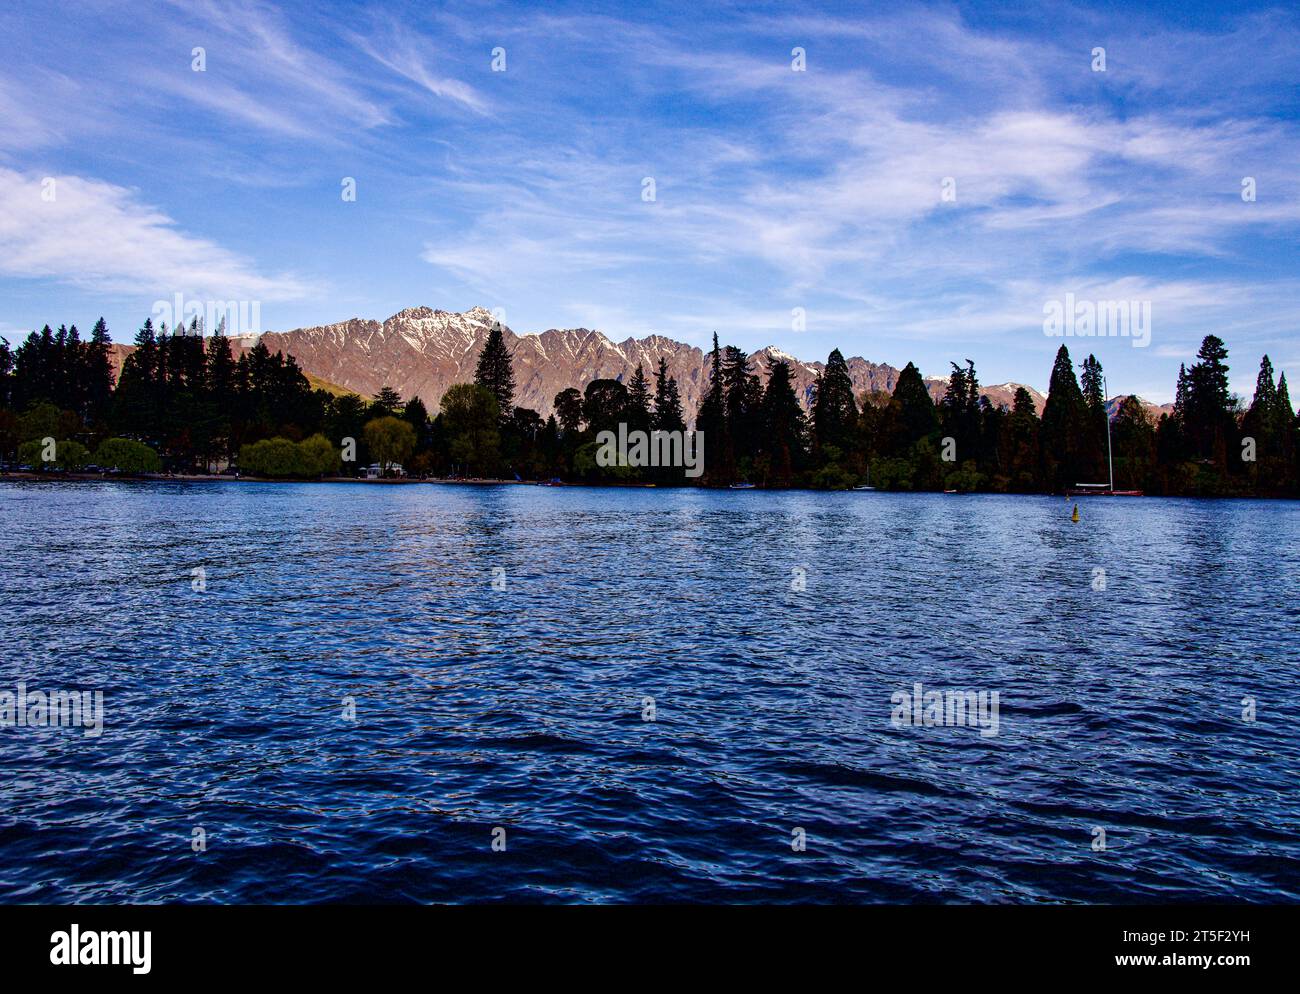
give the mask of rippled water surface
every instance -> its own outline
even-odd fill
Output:
[[[1074,525],[1061,498],[360,485],[21,483],[0,483],[0,688],[103,690],[106,726],[98,739],[70,729],[0,727],[0,900],[11,902],[607,901],[1030,902],[1293,901],[1300,897],[1300,607],[1300,505],[1278,502],[1092,499]],[[999,691],[998,735],[964,727],[894,728],[890,695],[920,682],[927,688]],[[205,829],[207,852],[191,851],[194,827]],[[794,829],[806,832],[806,852],[792,851]],[[1245,697],[1256,701],[1256,721],[1242,720]],[[1106,851],[1092,850],[1096,827],[1106,830]],[[505,852],[491,848],[496,827],[505,829]]]

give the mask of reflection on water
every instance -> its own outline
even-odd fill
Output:
[[[1079,525],[1061,500],[1029,497],[336,485],[0,484],[6,562],[0,580],[0,685],[103,690],[106,729],[97,739],[69,729],[0,728],[0,899],[8,901],[1090,901],[1293,900],[1300,896],[1296,685],[1300,509],[1293,503],[1099,499],[1083,502]],[[959,727],[893,728],[890,695],[915,684],[1000,692],[998,736]],[[191,852],[193,827],[205,828],[207,852]],[[1242,721],[1242,698],[1256,699],[1257,721]],[[1105,827],[1107,851],[1092,851],[1093,827]],[[206,592],[191,590],[193,568],[205,569]],[[807,851],[792,851],[792,829],[806,831]],[[506,851],[490,847],[496,826],[506,828]]]

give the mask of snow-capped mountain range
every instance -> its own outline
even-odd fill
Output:
[[[460,313],[415,306],[381,321],[357,318],[335,324],[235,339],[241,347],[249,348],[259,339],[271,350],[293,355],[306,373],[369,397],[390,385],[405,398],[418,396],[433,413],[446,389],[454,383],[472,381],[478,356],[495,319],[491,312],[479,306]],[[513,355],[517,404],[550,415],[555,395],[569,386],[581,390],[593,379],[610,378],[628,382],[639,363],[650,380],[662,356],[679,385],[684,409],[691,417],[707,388],[710,357],[705,350],[658,335],[616,343],[598,331],[587,329],[551,329],[540,333],[518,335],[503,324],[503,336]],[[810,403],[813,383],[825,363],[803,361],[771,346],[750,354],[755,371],[765,380],[772,360],[785,359],[791,366],[796,391],[805,407]],[[893,392],[900,370],[855,356],[847,361],[856,396],[874,390]],[[1010,407],[1018,384],[1010,383],[981,388],[991,401]],[[947,378],[929,377],[926,384],[936,399],[942,396]],[[1040,411],[1045,398],[1031,387],[1027,387]]]

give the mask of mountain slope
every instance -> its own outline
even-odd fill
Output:
[[[333,324],[231,339],[236,348],[249,348],[260,339],[270,350],[293,355],[306,373],[333,392],[350,391],[370,398],[389,385],[406,398],[418,395],[432,413],[451,384],[472,381],[478,356],[494,319],[490,311],[478,306],[462,313],[414,307],[380,321],[356,318]],[[693,415],[707,389],[710,358],[705,350],[658,335],[615,343],[600,332],[584,328],[556,329],[522,336],[503,326],[503,336],[514,357],[516,404],[550,415],[555,395],[570,386],[581,390],[594,378],[610,378],[628,382],[639,363],[651,380],[661,357],[667,360],[670,375],[676,376],[687,416]],[[784,358],[791,365],[794,388],[805,409],[811,404],[814,382],[825,363],[803,361],[771,346],[750,354],[754,369],[765,382],[772,361]],[[900,370],[853,356],[846,361],[856,396],[894,390]],[[993,404],[1011,407],[1018,383],[1005,383],[980,388]],[[947,377],[926,377],[927,388],[936,401],[943,396]],[[112,356],[116,372],[132,347],[114,344]],[[1046,398],[1032,387],[1026,387],[1040,413]],[[1148,405],[1155,417],[1163,409]]]
[[[371,397],[387,384],[406,397],[419,396],[432,411],[450,384],[472,381],[477,358],[494,318],[481,306],[459,314],[421,307],[404,310],[381,322],[357,319],[325,326],[261,335],[268,348],[292,354],[310,374]],[[658,335],[616,343],[597,331],[583,328],[555,329],[520,336],[503,326],[503,336],[515,359],[516,403],[550,415],[555,395],[570,385],[581,390],[596,377],[628,381],[639,363],[651,378],[661,357],[667,360],[670,375],[676,376],[686,412],[694,412],[708,386],[709,355],[704,350]],[[805,408],[811,403],[813,384],[824,363],[802,361],[771,346],[750,355],[756,372],[765,380],[772,360],[785,359],[791,364],[795,389]],[[893,390],[900,370],[855,356],[847,361],[856,394]],[[991,401],[1011,406],[1015,383],[986,389]],[[942,396],[946,380],[932,377],[926,383],[935,399]],[[1040,408],[1044,398],[1029,388]]]

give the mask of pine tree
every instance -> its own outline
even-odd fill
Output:
[[[626,418],[629,430],[649,431],[651,425],[650,396],[649,384],[645,377],[642,365],[638,364],[628,386],[628,404]]]
[[[394,416],[401,410],[403,403],[399,392],[388,386],[383,386],[372,403],[373,417]]]
[[[964,370],[955,363],[951,363],[952,369],[945,393],[938,406],[942,425],[945,435],[954,439],[956,447],[956,460],[960,463],[977,458],[981,445],[983,415],[981,410],[978,380],[973,361],[968,359]]]
[[[694,430],[703,435],[705,442],[705,478],[713,485],[730,483],[735,471],[727,429],[725,410],[725,390],[718,337],[715,331],[713,338],[709,386],[697,412]]]
[[[415,432],[417,450],[427,449],[430,439],[428,410],[418,396],[411,398],[405,403],[400,416],[411,425]]]
[[[661,357],[655,376],[655,386],[653,428],[662,431],[685,431],[684,414],[676,379],[668,375],[666,358]]]
[[[1174,405],[1174,415],[1180,422],[1185,419],[1186,414],[1188,391],[1188,374],[1185,364],[1180,364],[1180,368],[1177,381]]]
[[[87,416],[92,425],[102,425],[108,418],[114,385],[110,351],[111,338],[105,321],[102,315],[92,328],[91,337],[87,347],[85,364]]]
[[[85,349],[77,327],[74,323],[69,329],[64,344],[63,374],[64,380],[62,395],[64,408],[75,412],[79,417],[84,419],[88,412],[89,389]]]
[[[895,456],[904,457],[910,453],[917,442],[932,435],[940,427],[935,406],[919,370],[913,363],[909,362],[900,373],[892,395],[889,407],[891,426],[891,437],[887,450]]]
[[[1198,352],[1198,361],[1187,373],[1187,380],[1184,422],[1186,433],[1195,455],[1215,461],[1226,469],[1226,450],[1233,420],[1230,405],[1227,358],[1228,352],[1221,339],[1213,335],[1206,335]]]
[[[1278,425],[1283,428],[1293,427],[1297,416],[1290,399],[1288,387],[1284,371],[1279,377],[1275,393],[1274,407]]]
[[[1101,363],[1090,353],[1081,366],[1080,385],[1087,414],[1088,432],[1081,441],[1081,454],[1086,468],[1081,471],[1096,479],[1102,479],[1106,474],[1106,441],[1109,417],[1104,386],[1104,373]]]
[[[14,357],[7,339],[0,338],[0,409],[8,409],[12,403],[14,383],[14,378],[13,374],[15,363]],[[0,460],[7,454],[3,445],[0,445]],[[0,418],[4,417],[4,412],[0,410]]]
[[[152,320],[147,318],[135,336],[135,348],[124,363],[113,401],[114,421],[121,433],[145,442],[156,441],[161,433],[161,391],[158,385],[159,348]]]
[[[1120,402],[1113,424],[1113,448],[1115,483],[1119,489],[1149,490],[1156,481],[1154,473],[1156,454],[1156,430],[1148,413],[1138,397],[1130,394]]]
[[[1095,356],[1090,354],[1082,364],[1080,379],[1081,392],[1090,411],[1095,414],[1099,412],[1104,408],[1105,402],[1102,366]]]
[[[852,445],[858,413],[847,363],[838,349],[833,349],[829,356],[825,368],[817,379],[812,411],[813,433],[816,446],[820,451],[831,445],[846,454]]]
[[[60,325],[55,335],[49,364],[50,376],[49,390],[50,398],[56,406],[62,409],[74,409],[76,403],[72,386],[72,371],[69,367],[67,342],[69,333],[66,325]]]
[[[1279,377],[1275,393],[1274,406],[1275,428],[1279,441],[1278,446],[1281,459],[1286,467],[1285,478],[1282,482],[1283,488],[1292,495],[1300,494],[1300,417],[1292,407],[1285,375],[1283,372]]]
[[[1273,367],[1268,356],[1264,355],[1261,362],[1254,394],[1251,404],[1243,419],[1242,426],[1243,435],[1254,438],[1258,449],[1265,453],[1273,449],[1277,436],[1276,429],[1279,425],[1277,414],[1277,388],[1273,379]]]
[[[1017,388],[1013,400],[1012,414],[1003,428],[1009,435],[1007,447],[1007,471],[1010,489],[1020,492],[1032,491],[1038,488],[1038,455],[1040,423],[1034,401],[1027,389],[1022,386]]]
[[[1021,386],[1014,392],[1012,413],[1017,416],[1037,418],[1036,406],[1031,394],[1025,387]]]
[[[1056,355],[1040,429],[1040,459],[1043,483],[1055,492],[1079,482],[1091,471],[1090,461],[1086,456],[1089,431],[1087,407],[1074,372],[1068,349],[1062,344]]]
[[[1276,401],[1277,391],[1273,378],[1273,367],[1267,353],[1262,358],[1253,399],[1252,406],[1261,405],[1263,410],[1271,411]]]
[[[475,375],[475,383],[488,389],[496,400],[503,420],[508,419],[513,409],[515,386],[511,355],[505,344],[500,322],[494,322],[490,330],[478,360]]]
[[[763,397],[763,388],[760,380],[752,371],[748,358],[742,349],[729,345],[723,351],[721,369],[724,391],[724,411],[732,451],[742,475],[746,474],[758,448],[758,409]]]
[[[761,427],[760,450],[765,457],[769,475],[766,484],[784,487],[790,485],[804,465],[807,431],[806,419],[793,388],[790,364],[783,360],[776,360],[771,363],[768,381],[760,403],[759,422]]]
[[[237,399],[235,378],[236,366],[229,343],[224,333],[224,320],[209,341],[207,352],[207,397],[212,419],[212,452],[207,455],[224,455],[228,460],[233,458],[238,449],[234,443],[239,435],[233,422]]]

